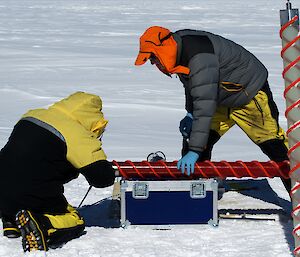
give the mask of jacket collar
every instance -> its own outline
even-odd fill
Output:
[[[179,36],[176,32],[172,34],[172,36],[176,42],[177,44],[177,53],[176,62],[176,66],[180,65],[181,56],[182,52],[182,39],[180,35]]]

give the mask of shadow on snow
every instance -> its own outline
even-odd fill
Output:
[[[293,223],[290,215],[292,208],[291,203],[288,201],[279,197],[273,190],[266,179],[249,179],[245,180],[233,179],[223,181],[223,185],[225,189],[225,193],[229,191],[235,191],[243,195],[258,199],[278,206],[281,208],[265,209],[219,209],[219,214],[225,214],[228,212],[232,214],[248,214],[255,215],[264,214],[268,215],[275,214],[279,215],[279,220],[284,230],[285,238],[289,245],[290,251],[292,252],[294,248],[294,240],[292,235]],[[121,228],[120,217],[120,201],[109,198],[106,198],[91,205],[86,205],[78,209],[79,213],[84,217],[87,227],[98,226],[96,227],[113,228]]]

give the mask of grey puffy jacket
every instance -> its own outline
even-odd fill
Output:
[[[268,72],[264,65],[252,54],[244,48],[232,41],[211,33],[203,31],[187,30],[181,30],[174,33],[172,37],[176,40],[178,47],[177,64],[187,66],[191,69],[189,76],[179,75],[180,79],[184,84],[186,96],[186,107],[187,111],[193,114],[193,124],[189,144],[189,149],[199,152],[203,151],[207,143],[212,118],[216,110],[217,106],[238,107],[248,104],[253,98],[265,83],[267,79]]]

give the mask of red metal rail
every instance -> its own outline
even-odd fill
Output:
[[[177,161],[169,162],[157,161],[159,162],[149,162],[145,161],[137,162],[128,161],[122,162],[118,162],[114,160],[112,165],[119,171],[119,175],[125,179],[160,180],[194,179],[199,178],[210,178],[217,177],[221,178],[232,177],[242,178],[243,177],[250,177],[254,178],[263,177],[267,177],[271,178],[278,177],[289,178],[289,162],[287,161],[277,163],[272,161],[264,162],[253,161],[249,162],[244,162],[240,161],[232,162],[223,161],[217,162],[205,161],[196,163],[195,168],[195,172],[189,176],[182,174],[180,170],[177,169]]]

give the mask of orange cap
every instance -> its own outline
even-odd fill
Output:
[[[140,38],[140,49],[134,65],[142,65],[150,58],[151,54],[154,54],[169,73],[178,73],[189,74],[189,68],[181,66],[176,66],[175,68],[176,63],[177,53],[177,44],[172,35],[171,31],[165,28],[157,26],[153,26],[148,28]]]
[[[161,27],[157,26],[153,26],[149,28],[148,28],[140,38],[140,49],[139,53],[135,62],[135,65],[143,65],[150,57],[151,53],[155,53],[155,47],[163,46],[162,45],[162,41],[160,41],[172,33],[168,29]]]

